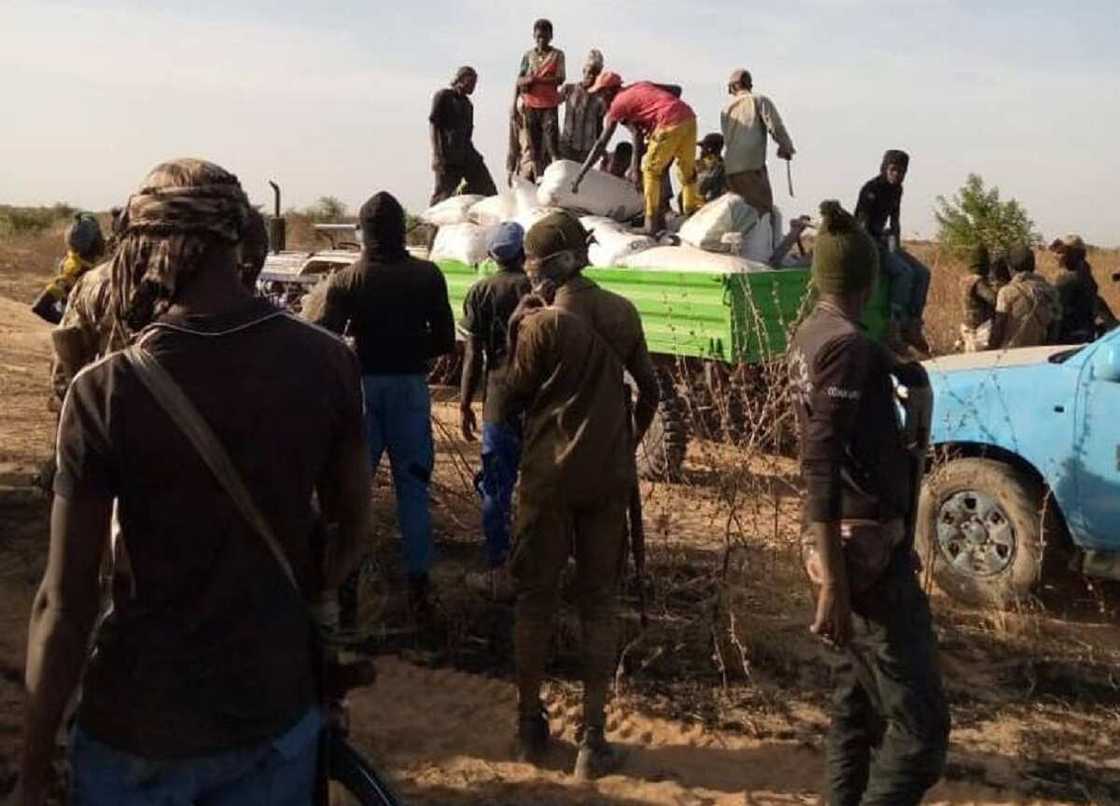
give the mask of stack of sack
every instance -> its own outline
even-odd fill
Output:
[[[761,215],[739,196],[729,193],[711,202],[681,224],[674,245],[660,245],[655,240],[628,227],[628,223],[642,216],[644,204],[642,195],[631,182],[597,170],[589,171],[576,194],[570,188],[581,166],[573,161],[559,160],[549,164],[538,186],[516,176],[512,186],[491,197],[465,195],[452,197],[429,208],[419,218],[439,228],[429,256],[434,260],[451,260],[474,265],[487,259],[487,244],[494,228],[506,221],[517,221],[526,231],[542,217],[560,208],[581,214],[581,223],[595,238],[589,249],[590,265],[598,267],[652,268],[710,273],[738,273],[763,270],[781,237],[781,217],[776,208],[772,214]]]

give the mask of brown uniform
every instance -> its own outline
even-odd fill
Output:
[[[634,411],[635,420],[641,429],[649,425],[656,411],[659,399],[657,378],[647,346],[639,314],[633,304],[625,298],[601,288],[591,280],[579,275],[567,281],[557,291],[554,304],[559,308],[577,315],[612,349],[637,386],[638,396]]]
[[[575,555],[585,684],[584,725],[602,727],[607,688],[617,651],[616,592],[624,558],[627,504],[635,479],[633,439],[627,411],[623,367],[615,352],[582,318],[555,306],[529,314],[522,323],[507,377],[510,409],[526,415],[515,545],[510,564],[517,591],[515,642],[522,708],[535,708],[550,644],[553,619],[559,603],[559,580],[570,555]]]

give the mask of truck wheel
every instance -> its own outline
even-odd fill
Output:
[[[637,451],[636,460],[639,476],[644,479],[659,481],[676,481],[680,479],[688,438],[683,402],[677,394],[670,378],[662,373],[657,373],[661,389],[659,406],[652,423]]]
[[[1038,582],[1043,568],[1044,526],[1043,495],[1041,485],[1025,473],[1007,463],[981,458],[954,459],[934,470],[924,481],[919,504],[916,541],[923,563],[930,568],[939,587],[954,598],[970,604],[1006,607],[1027,597]]]

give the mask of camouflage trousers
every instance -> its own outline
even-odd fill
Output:
[[[584,727],[603,727],[608,687],[613,674],[618,646],[617,598],[619,581],[625,556],[627,495],[603,496],[590,505],[576,506],[566,503],[561,496],[533,494],[523,487],[519,494],[515,542],[509,563],[516,593],[514,637],[520,708],[526,716],[539,711],[539,697],[559,605],[561,578],[571,555],[576,561],[575,596],[581,627],[581,660],[584,689],[583,718]]]
[[[951,720],[943,691],[936,643],[928,601],[905,553],[901,551],[882,581],[861,597],[869,604],[855,607],[864,615],[853,615],[853,640],[837,658],[833,668],[834,687],[832,721],[828,742],[830,802],[833,806],[904,806],[921,803],[922,795],[940,779],[945,763]]]

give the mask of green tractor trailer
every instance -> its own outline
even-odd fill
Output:
[[[745,410],[762,389],[771,390],[784,373],[767,371],[784,354],[790,330],[802,312],[809,293],[809,266],[775,269],[759,264],[756,271],[731,274],[649,268],[588,268],[583,273],[602,287],[631,300],[640,314],[648,345],[658,370],[662,398],[658,414],[638,455],[643,476],[654,478],[673,478],[678,475],[689,439],[695,435],[735,439],[752,426]],[[488,261],[476,266],[450,261],[436,261],[446,278],[451,303],[457,317],[461,316],[466,293],[473,283],[496,267]],[[879,288],[864,320],[869,332],[878,339],[885,333],[888,312],[885,290]],[[783,437],[792,437],[792,422],[768,424],[773,432],[767,443],[789,443]]]
[[[650,268],[587,268],[584,274],[601,286],[632,301],[641,317],[648,345],[658,369],[662,397],[658,415],[639,451],[640,470],[648,478],[674,478],[679,474],[689,439],[696,437],[738,440],[765,428],[769,433],[763,443],[788,447],[793,427],[778,407],[752,411],[752,402],[765,394],[781,394],[783,373],[774,361],[784,354],[790,330],[802,312],[810,289],[808,265],[777,269],[758,263],[755,270],[738,273]],[[313,252],[278,251],[270,255],[260,278],[260,290],[277,302],[299,310],[301,296],[326,275],[356,260],[356,244],[347,243],[345,247]],[[488,260],[476,265],[444,260],[436,262],[446,278],[451,306],[457,318],[462,316],[464,298],[472,284],[497,268]],[[879,287],[864,322],[873,337],[880,338],[887,327],[886,289]],[[437,383],[456,383],[460,361],[455,360],[435,372]],[[354,225],[340,225],[334,228],[352,233]]]

